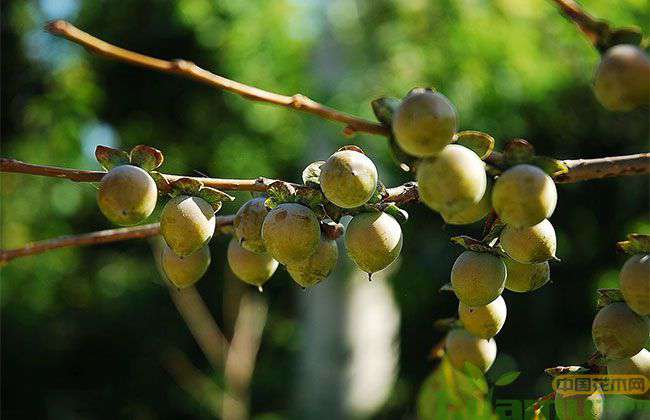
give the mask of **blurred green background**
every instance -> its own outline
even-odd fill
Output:
[[[311,116],[256,103],[190,81],[102,59],[43,31],[45,21],[62,18],[114,44],[161,58],[185,58],[224,76],[286,95],[299,92],[338,109],[372,119],[369,101],[379,96],[402,96],[413,86],[433,86],[449,97],[458,109],[462,128],[490,132],[500,144],[514,137],[528,138],[540,153],[560,158],[597,157],[648,151],[648,109],[624,114],[608,113],[595,102],[589,86],[599,55],[548,0],[274,0],[103,0],[16,0],[2,2],[2,155],[34,163],[98,170],[92,154],[98,143],[127,149],[142,143],[162,149],[166,158],[162,171],[190,175],[195,169],[214,177],[249,178],[264,176],[299,182],[303,167],[348,143],[359,144],[375,162],[387,186],[411,180],[392,163],[384,138],[361,135],[349,140],[341,135],[342,127]],[[170,348],[181,352],[217,385],[224,380],[212,371],[175,308],[158,273],[147,240],[134,240],[117,244],[56,251],[12,262],[1,270],[2,418],[12,419],[210,418],[214,412],[184,391],[166,369],[164,355]],[[432,327],[434,320],[455,315],[457,299],[436,290],[448,280],[451,264],[461,250],[447,240],[458,233],[478,234],[481,225],[466,228],[444,227],[441,218],[421,205],[412,205],[400,262],[369,284],[345,256],[330,280],[303,293],[280,269],[263,292],[270,311],[251,385],[251,413],[254,418],[416,418],[419,389],[436,364],[427,356],[443,335]],[[505,293],[509,320],[496,338],[500,354],[488,377],[515,370],[524,372],[512,385],[495,389],[495,399],[532,399],[551,391],[544,367],[579,363],[593,351],[590,331],[597,287],[617,287],[617,272],[625,257],[615,253],[614,244],[630,232],[650,233],[648,176],[558,186],[559,203],[552,220],[558,234],[560,263],[552,266],[552,283],[531,294]],[[53,179],[3,174],[1,180],[2,248],[13,248],[34,240],[110,228],[96,207],[94,186]],[[213,264],[198,288],[227,337],[232,334],[235,297],[248,290],[233,279],[225,263],[226,236],[212,239]],[[618,25],[638,25],[647,33],[650,14],[646,0],[583,0],[589,11]],[[239,200],[221,210],[232,214],[249,194],[237,194]]]

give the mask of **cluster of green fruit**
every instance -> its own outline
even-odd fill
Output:
[[[638,46],[629,44],[620,44],[607,49],[603,55],[595,76],[594,91],[597,99],[605,108],[611,111],[629,111],[643,105],[647,105],[650,101],[650,59],[647,53]]]

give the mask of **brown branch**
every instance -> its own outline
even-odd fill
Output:
[[[554,177],[555,183],[572,183],[589,180],[625,176],[641,175],[650,173],[650,153],[643,153],[633,155],[588,159],[563,160],[569,170],[567,173]]]
[[[52,34],[63,37],[84,47],[91,52],[107,58],[165,73],[177,75],[203,83],[214,88],[227,91],[241,96],[249,100],[268,103],[316,115],[324,119],[345,124],[345,133],[365,132],[370,134],[389,135],[389,129],[382,125],[325,106],[301,94],[288,96],[267,91],[240,83],[212,73],[191,62],[183,60],[176,60],[170,61],[158,59],[134,52],[115,46],[93,36],[77,28],[68,22],[58,20],[47,24],[47,30]]]
[[[573,0],[552,0],[561,10],[566,16],[576,24],[579,29],[588,39],[594,46],[598,45],[604,31],[607,28],[607,24],[595,18],[586,12],[578,3]]]

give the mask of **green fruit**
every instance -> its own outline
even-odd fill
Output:
[[[241,246],[236,238],[233,237],[229,243],[227,251],[227,257],[228,263],[233,273],[241,280],[249,284],[260,287],[275,273],[279,263],[268,254],[260,254],[249,251]]]
[[[373,195],[377,186],[378,177],[377,170],[373,162],[365,154],[352,150],[345,150],[334,153],[321,167],[320,180],[322,191],[326,198],[334,204],[342,208],[354,208],[365,204]]]
[[[207,245],[190,255],[185,257],[179,257],[166,245],[164,245],[161,261],[162,267],[168,279],[178,288],[188,287],[196,282],[204,275],[207,270],[211,260],[209,249]]]
[[[169,247],[179,256],[186,256],[190,255],[208,243],[214,233],[216,222],[213,207],[206,201],[203,198],[180,195],[169,200],[162,212],[160,222],[160,227],[162,235]]]
[[[488,181],[485,193],[478,203],[470,206],[464,210],[450,215],[445,214],[441,214],[445,223],[452,225],[462,225],[474,223],[486,217],[492,208],[491,199],[491,183]]]
[[[503,298],[500,296],[486,306],[470,307],[459,301],[458,311],[460,320],[467,331],[477,337],[487,339],[494,337],[501,329],[505,323],[507,312],[507,308]]]
[[[403,242],[402,231],[398,222],[391,216],[382,212],[368,212],[355,215],[347,226],[345,237],[345,245],[349,255],[361,270],[371,274],[387,267],[399,256]]]
[[[618,45],[608,49],[603,56],[596,73],[594,88],[597,100],[607,109],[613,111],[628,111],[648,103],[650,98],[650,60],[644,51],[634,45]]]
[[[640,352],[630,358],[609,361],[607,365],[607,373],[613,375],[642,375],[646,377],[646,382],[650,383],[650,351],[643,349]],[[633,398],[638,399],[650,400],[650,390],[649,390],[643,394],[629,394],[627,395]]]
[[[620,289],[627,304],[633,311],[640,315],[650,315],[650,255],[646,254],[644,255],[635,255],[629,258],[624,265],[620,273]]]
[[[315,253],[303,261],[287,266],[287,270],[294,281],[304,288],[315,285],[325,279],[329,275],[336,265],[338,258],[338,249],[336,241],[322,237],[320,244]]]
[[[262,225],[268,212],[265,206],[266,199],[263,197],[248,200],[236,213],[233,223],[235,237],[239,240],[241,246],[252,252],[261,253],[267,252],[262,236]]]
[[[114,168],[104,175],[101,181],[98,193],[97,200],[101,211],[109,220],[118,225],[127,226],[136,224],[141,222],[151,215],[156,205],[158,193],[156,184],[150,175],[141,168],[130,165],[122,165]]]
[[[476,337],[464,329],[457,328],[450,331],[447,335],[445,343],[446,352],[453,367],[464,372],[466,364],[470,364],[480,369],[483,373],[487,372],[492,365],[496,357],[497,352],[497,348],[495,340],[491,338],[489,340]]]
[[[422,160],[417,167],[417,176],[420,198],[427,206],[449,218],[454,217],[457,213],[462,212],[479,203],[486,191],[487,181],[484,164],[476,154],[463,146],[452,144],[445,147],[436,158]]]
[[[557,418],[561,420],[597,420],[602,417],[603,409],[603,396],[602,391],[599,386],[596,391],[590,395],[584,394],[573,394],[563,393],[556,391],[554,404]]]
[[[543,171],[538,167],[526,164],[519,164],[505,171],[496,181],[492,194],[492,202],[495,210],[502,222],[515,227],[525,227],[532,226],[551,216],[557,203],[557,192],[553,180]]]
[[[511,291],[522,293],[532,291],[540,288],[546,284],[550,279],[550,270],[549,263],[545,262],[534,264],[523,264],[509,258],[504,259],[507,270],[507,275],[505,288]]]
[[[287,265],[299,262],[307,258],[315,252],[319,245],[321,235],[319,222],[314,213],[308,208],[302,205],[294,203],[284,203],[271,210],[264,220],[262,227],[262,236],[268,252],[279,262]]]
[[[440,152],[446,145],[450,143],[457,129],[458,121],[457,115],[453,105],[445,96],[437,92],[418,90],[405,98],[399,106],[392,119],[392,129],[396,142],[404,152],[417,157],[428,157],[433,156]]]
[[[599,352],[610,359],[617,359],[628,358],[638,353],[643,348],[650,333],[647,320],[635,313],[624,302],[616,302],[606,306],[599,311],[594,320],[592,326],[592,335],[595,345]]]
[[[510,226],[506,226],[503,230],[500,236],[501,245],[506,253],[513,259],[521,263],[527,264],[540,263],[555,258],[556,248],[556,236],[555,231],[549,220],[545,219],[532,227],[517,228]]]
[[[484,306],[490,303],[499,297],[504,289],[507,274],[505,265],[501,258],[487,253],[481,253],[468,250],[462,253],[455,262],[452,268],[451,275],[451,283],[454,291],[459,300],[466,305],[473,307]]]

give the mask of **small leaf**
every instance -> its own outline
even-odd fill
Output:
[[[320,190],[313,188],[304,187],[296,189],[295,194],[298,202],[308,207],[313,209],[321,205],[324,201],[324,197]]]
[[[451,283],[445,283],[439,290],[439,292],[454,292],[453,285],[452,287]]]
[[[326,200],[323,204],[326,213],[330,219],[338,223],[342,217],[346,214],[346,210],[339,207],[329,201]]]
[[[130,153],[130,158],[131,164],[138,166],[148,172],[156,169],[162,165],[164,158],[161,151],[152,147],[144,145],[138,145],[133,148]]]
[[[184,177],[170,183],[172,196],[185,195],[193,196],[197,195],[199,191],[203,186],[202,182],[198,180],[193,178]]]
[[[373,111],[379,122],[385,125],[391,127],[393,115],[401,103],[400,99],[389,97],[382,97],[376,99],[371,102],[371,106]]]
[[[208,202],[213,208],[216,214],[221,208],[223,201],[233,201],[235,198],[217,189],[209,187],[202,187],[196,194],[196,196],[201,198]]]
[[[105,146],[100,145],[96,147],[95,156],[100,165],[107,171],[110,171],[114,167],[122,165],[126,165],[130,163],[129,155],[125,152],[121,150]]]
[[[385,186],[382,182],[379,181],[375,190],[375,192],[372,197],[368,200],[367,204],[376,204],[382,202],[383,200],[387,195],[387,190]]]
[[[280,203],[279,203],[272,197],[267,197],[265,200],[264,204],[267,209],[271,210],[277,207]]]
[[[295,202],[295,198],[296,190],[293,186],[286,182],[282,181],[276,181],[271,184],[267,190],[268,197],[273,197],[275,201],[279,204],[287,202]]]
[[[382,210],[386,213],[394,217],[398,222],[401,225],[405,224],[408,220],[408,212],[398,207],[394,203],[390,203]]]
[[[359,147],[355,145],[347,145],[338,149],[337,152],[344,151],[354,151],[363,154],[365,154],[365,152]]]
[[[455,142],[473,151],[482,159],[484,159],[490,155],[494,148],[495,141],[493,137],[488,134],[478,131],[463,131],[455,134]]]
[[[169,193],[171,189],[171,184],[160,172],[156,171],[152,171],[148,173],[153,179],[157,185],[158,193],[161,195]]]
[[[476,252],[487,253],[497,256],[502,257],[506,256],[505,252],[498,247],[492,247],[488,245],[483,242],[465,235],[451,237],[450,241],[455,244],[461,245],[466,249]]]
[[[545,172],[550,176],[553,177],[566,173],[569,169],[563,161],[555,159],[550,157],[542,156],[536,156],[529,162],[533,165],[537,166]]]
[[[320,185],[319,176],[320,178],[321,167],[326,161],[317,161],[310,164],[303,170],[302,175],[302,180],[305,185],[316,185],[316,186]]]
[[[616,245],[618,250],[630,254],[650,254],[650,235],[647,235],[634,233],[628,235],[628,240],[619,242]]]
[[[504,386],[508,385],[512,383],[520,376],[521,372],[519,371],[513,371],[511,372],[507,372],[502,375],[495,381],[495,385],[498,386]]]
[[[602,308],[612,303],[621,302],[625,301],[620,289],[614,288],[601,288],[597,290],[597,308]]]
[[[520,163],[529,162],[533,158],[534,154],[534,147],[530,143],[525,140],[521,139],[515,139],[509,141],[506,145],[504,149],[504,157],[509,167]]]
[[[398,145],[396,141],[392,135],[391,135],[389,139],[389,148],[390,154],[392,158],[401,170],[405,172],[415,172],[415,167],[417,159],[409,155],[402,150]]]

